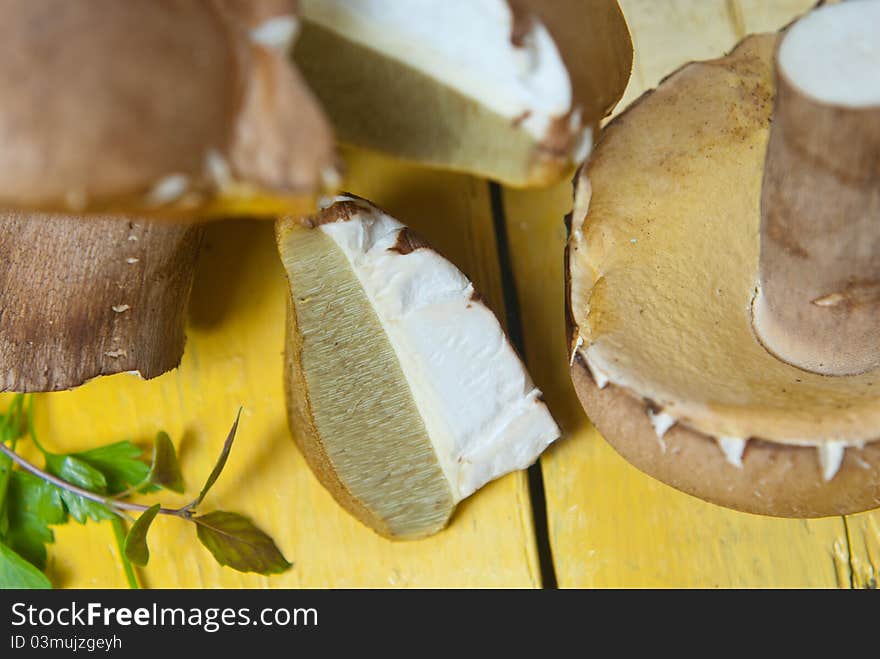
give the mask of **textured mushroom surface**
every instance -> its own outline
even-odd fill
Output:
[[[96,217],[85,219],[64,216],[6,213],[0,215],[0,343],[0,391],[54,391],[76,387],[97,376],[134,370],[147,380],[179,365],[185,344],[184,322],[203,228],[199,225],[152,222],[126,217]]]
[[[423,536],[443,528],[457,503],[493,479],[531,464],[549,443],[559,437],[559,429],[495,317],[462,273],[397,221],[363,200],[343,196],[311,220],[279,220],[277,232],[279,247],[290,284],[286,375],[291,429],[319,479],[350,512],[383,535],[406,538]]]
[[[287,55],[298,25],[292,0],[169,0],[165,2],[94,0],[84,2],[9,0],[0,7],[0,90],[5,100],[0,110],[0,206],[8,211],[0,217],[0,390],[47,391],[71,388],[99,375],[135,370],[148,379],[178,365],[184,346],[184,318],[202,229],[194,225],[155,225],[160,218],[198,222],[215,215],[264,215],[268,209],[311,213],[318,194],[337,183],[333,141],[329,125]]]
[[[560,178],[589,153],[592,126],[613,107],[625,88],[632,61],[632,48],[626,25],[616,0],[561,0],[551,3],[487,0],[479,2],[436,0],[402,3],[391,0],[308,0],[301,2],[304,29],[294,48],[295,59],[328,113],[342,140],[436,166],[480,174],[516,185],[542,184]]]
[[[763,345],[779,358],[801,368],[826,375],[851,375],[880,368],[880,151],[880,1],[863,0],[818,8],[789,28],[778,50],[776,99],[765,164],[761,204],[760,290],[754,305],[754,328]]]

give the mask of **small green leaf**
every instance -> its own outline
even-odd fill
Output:
[[[104,505],[89,500],[74,494],[67,491],[62,491],[61,496],[70,515],[74,520],[81,524],[85,524],[90,519],[99,522],[103,520],[113,519],[114,513]]]
[[[107,481],[104,475],[97,469],[86,462],[72,455],[65,455],[49,454],[46,459],[48,470],[56,476],[68,482],[97,493],[105,493],[107,489]]]
[[[149,473],[149,482],[182,494],[184,490],[184,483],[182,473],[178,462],[174,445],[166,431],[159,431],[153,446],[153,455],[152,466]]]
[[[16,394],[6,411],[5,415],[0,415],[0,441],[7,441],[23,437],[27,433],[26,420],[23,412],[24,394]]]
[[[257,527],[246,517],[240,514],[223,511],[215,511],[192,519],[197,525],[197,535],[202,544],[211,552],[218,563],[242,572],[254,572],[266,575],[284,572],[292,566],[283,556],[271,537]]]
[[[48,589],[52,587],[47,577],[38,569],[7,546],[0,542],[0,589]]]
[[[19,499],[21,503],[28,511],[37,516],[47,524],[60,524],[66,522],[66,512],[60,497],[59,488],[25,471],[15,470],[11,475],[10,486],[15,492],[20,493]]]
[[[52,484],[32,476],[32,478],[40,481],[40,489],[36,503],[36,514],[48,524],[62,524],[67,522],[67,513],[61,495],[61,490]]]
[[[54,535],[47,525],[65,523],[67,516],[58,488],[29,473],[22,471],[14,471],[11,475],[7,493],[6,508],[8,515],[8,527],[5,533],[5,541],[7,545],[31,563],[42,569],[46,561],[46,544],[54,541]]]
[[[141,516],[135,521],[125,539],[124,548],[125,555],[131,563],[140,566],[146,566],[149,560],[150,553],[147,543],[147,533],[150,526],[161,508],[161,504],[155,504],[141,514]]]
[[[47,558],[46,544],[54,543],[54,535],[51,529],[32,518],[26,522],[10,527],[3,540],[9,547],[39,569],[45,569]]]
[[[115,494],[142,483],[146,480],[149,473],[149,466],[140,459],[143,454],[141,449],[130,441],[122,441],[89,450],[72,454],[76,458],[86,463],[102,473],[106,480],[107,492],[111,494]]]
[[[47,468],[50,473],[70,483],[99,494],[105,494],[107,487],[107,481],[102,473],[84,461],[70,455],[47,454],[46,458]],[[66,490],[61,490],[61,496],[71,516],[79,523],[83,524],[90,518],[96,521],[112,518],[113,514],[106,506],[83,498]]]
[[[211,473],[205,483],[199,495],[188,507],[193,509],[202,502],[210,489],[219,477],[226,463],[235,437],[242,409],[240,407],[237,416],[225,441],[220,455]]]

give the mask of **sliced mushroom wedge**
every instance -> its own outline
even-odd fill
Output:
[[[584,408],[608,441],[638,468],[686,492],[735,509],[778,516],[815,517],[855,512],[880,506],[880,296],[872,294],[880,277],[880,81],[879,2],[866,0],[817,9],[783,33],[749,36],[728,57],[684,66],[610,124],[577,182],[568,253],[571,374]]]
[[[399,222],[364,200],[344,195],[311,219],[281,219],[277,226],[278,245],[290,285],[286,350],[286,379],[290,427],[317,477],[349,512],[383,536],[414,539],[444,528],[457,503],[491,480],[529,465],[561,433],[498,321],[463,274]]]
[[[549,184],[567,174],[589,154],[593,127],[610,111],[624,91],[632,64],[632,46],[627,26],[616,0],[557,0],[553,2],[492,0],[473,2],[469,0],[301,0],[302,32],[294,48],[295,60],[324,106],[341,140],[434,166],[477,174],[518,186]]]

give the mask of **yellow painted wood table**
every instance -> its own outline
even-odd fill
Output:
[[[285,285],[269,222],[223,221],[208,227],[191,302],[186,353],[180,368],[149,382],[124,374],[98,379],[74,391],[36,396],[37,431],[51,450],[81,449],[122,438],[148,443],[159,429],[167,429],[176,443],[191,498],[209,472],[238,406],[244,407],[238,439],[226,471],[204,505],[245,513],[271,534],[294,567],[274,577],[245,575],[218,566],[196,540],[193,529],[175,519],[158,518],[151,532],[152,561],[139,577],[150,587],[542,587],[556,582],[563,587],[873,587],[877,583],[880,560],[880,513],[806,521],[763,518],[722,509],[678,492],[643,475],[618,456],[594,430],[578,404],[569,381],[563,320],[563,216],[571,205],[569,182],[544,191],[501,190],[471,177],[416,168],[372,154],[345,149],[349,191],[371,199],[420,232],[471,276],[492,308],[506,319],[566,436],[540,460],[540,472],[512,474],[490,485],[459,507],[448,529],[427,540],[398,544],[380,538],[344,513],[314,478],[294,445],[286,422],[282,386]],[[779,28],[814,3],[808,0],[622,0],[636,49],[633,77],[619,110],[687,60],[719,56],[747,33]],[[93,523],[56,527],[47,570],[54,584],[64,587],[126,587],[110,525]],[[184,503],[187,498],[162,494],[163,501]]]

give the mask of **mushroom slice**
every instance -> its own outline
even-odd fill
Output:
[[[345,195],[308,220],[285,218],[277,223],[278,245],[290,284],[286,354],[286,379],[290,428],[318,478],[350,513],[385,537],[416,538],[444,528],[457,503],[494,478],[528,466],[561,433],[494,314],[484,305],[468,278],[403,225],[364,200]]]
[[[769,241],[808,241],[809,250],[797,258],[800,279],[774,291],[776,304],[810,304],[810,283],[858,262],[877,269],[876,247],[871,258],[860,247],[878,242],[876,156],[872,174],[853,167],[844,179],[850,191],[864,178],[862,204],[851,203],[847,215],[856,225],[861,213],[873,212],[873,229],[857,235],[839,225],[826,231],[821,217],[847,196],[817,182],[837,156],[800,162],[788,152],[788,181],[800,181],[801,204],[811,193],[825,196],[801,207],[798,217],[774,215],[789,230],[767,236],[761,201],[763,194],[781,190],[779,181],[765,175],[765,163],[777,157],[770,129],[791,137],[834,135],[833,123],[810,120],[815,97],[786,95],[786,112],[774,111],[776,33],[747,37],[728,57],[684,66],[607,126],[592,157],[577,181],[567,254],[573,381],[585,409],[608,441],[638,468],[686,492],[735,509],[778,516],[813,517],[854,512],[880,506],[880,372],[876,365],[853,375],[831,377],[799,368],[779,358],[757,338],[752,313],[757,291],[764,288],[762,273],[779,283],[765,262],[781,250]],[[849,115],[840,139],[854,139],[878,149],[878,109],[858,109],[863,125],[860,130]],[[859,40],[821,26],[797,53],[808,71],[811,60],[834,56],[823,33],[843,42]],[[817,11],[873,11],[875,16],[847,22],[836,13],[830,17],[835,26],[877,25],[879,2],[852,2]],[[860,316],[838,316],[838,331],[868,327]],[[652,418],[665,414],[663,445],[658,442]],[[849,157],[855,151],[837,144],[821,152]],[[850,73],[858,78],[866,69],[856,65]],[[876,61],[869,77],[877,86]],[[840,67],[832,78],[848,73]]]
[[[546,184],[562,177],[588,154],[592,128],[622,96],[632,64],[632,47],[626,24],[616,0],[556,0],[552,2],[493,0],[421,0],[412,3],[393,0],[301,0],[300,5],[303,27],[294,49],[295,60],[327,111],[341,139],[429,165],[478,174],[519,186]]]

